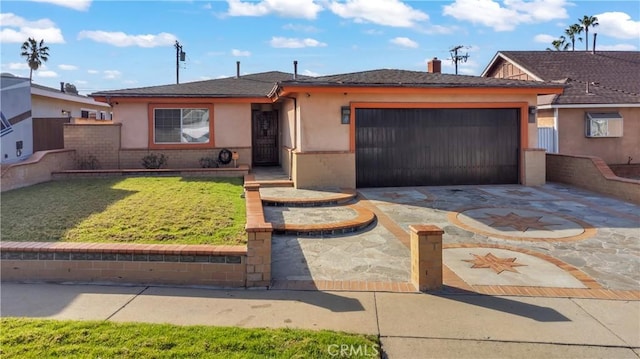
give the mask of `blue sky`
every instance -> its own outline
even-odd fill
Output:
[[[235,76],[237,61],[241,61],[241,74],[273,71],[293,72],[293,61],[298,60],[298,73],[314,76],[387,68],[424,71],[428,60],[435,57],[443,60],[443,72],[455,73],[449,49],[458,45],[464,45],[462,52],[469,55],[467,62],[459,64],[459,74],[479,75],[498,50],[544,50],[571,25],[584,15],[598,16],[599,26],[589,32],[597,32],[597,50],[640,50],[640,6],[638,1],[498,0],[414,1],[386,0],[318,0],[210,1],[2,0],[0,11],[1,71],[28,78],[29,71],[24,59],[20,57],[20,45],[29,37],[43,39],[50,48],[50,59],[34,76],[34,83],[58,88],[61,81],[75,84],[82,94],[98,91],[176,83],[174,41],[179,40],[186,54],[186,61],[180,63],[180,83]],[[585,42],[578,42],[575,50],[584,50]]]

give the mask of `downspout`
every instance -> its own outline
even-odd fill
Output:
[[[554,153],[560,153],[559,148],[559,141],[558,120],[558,116],[559,110],[556,106],[554,109],[553,127],[554,129]]]

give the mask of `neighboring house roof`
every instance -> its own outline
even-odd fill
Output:
[[[500,51],[494,57],[481,75],[486,76],[504,61],[508,61],[519,68],[533,78],[540,81],[552,81],[566,84],[563,94],[547,99],[547,104],[635,104],[640,103],[640,51],[599,51],[595,53],[582,51]]]
[[[440,88],[445,87],[479,87],[528,88],[547,88],[556,90],[563,87],[559,84],[499,79],[414,71],[384,69],[326,76],[314,77],[299,75],[294,79],[293,74],[278,72],[267,72],[242,76],[179,84],[97,92],[90,95],[101,98],[112,97],[244,97],[264,97],[273,95],[284,86],[291,87],[407,87],[415,88],[424,87]]]
[[[108,104],[103,102],[99,102],[94,99],[90,97],[61,91],[57,89],[33,83],[31,85],[31,94],[34,95],[57,99],[60,100],[78,103],[100,107],[108,108],[111,106]]]
[[[293,78],[293,74],[275,71],[267,72],[238,76],[240,77],[233,77],[177,84],[156,86],[109,91],[102,91],[91,94],[91,96],[98,97],[266,97],[275,84],[279,81]],[[298,75],[298,77],[307,77],[303,76]]]

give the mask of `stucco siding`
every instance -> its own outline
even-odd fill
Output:
[[[560,109],[558,117],[559,154],[595,156],[610,164],[620,164],[628,162],[630,156],[633,164],[640,161],[640,119],[640,108],[593,108],[591,109]],[[585,112],[618,112],[623,118],[623,136],[610,138],[589,138],[585,136]]]
[[[554,126],[554,110],[544,109],[546,110],[538,110],[537,115],[537,121],[538,127],[549,127],[553,128]]]
[[[121,103],[116,105],[115,104],[113,123],[122,123],[121,134],[121,145],[123,149],[137,149],[148,148],[148,112],[146,103]]]
[[[214,141],[216,147],[251,147],[251,104],[240,104],[215,104],[213,117],[214,125]]]

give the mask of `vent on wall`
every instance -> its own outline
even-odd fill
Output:
[[[623,118],[618,112],[603,113],[587,112],[585,115],[585,127],[586,137],[623,137]]]

